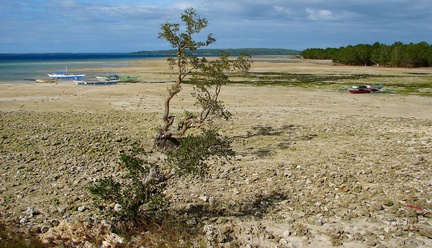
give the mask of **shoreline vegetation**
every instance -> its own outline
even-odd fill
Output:
[[[349,65],[363,65],[367,66],[376,65],[395,67],[408,67],[412,68],[417,67],[428,67],[432,66],[432,45],[425,42],[405,44],[401,42],[396,42],[391,45],[382,44],[377,42],[372,45],[366,44],[360,44],[337,48],[328,48],[324,49],[318,48],[309,48],[301,52],[301,57],[309,59],[330,59],[334,62]]]
[[[85,187],[107,176],[121,176],[124,172],[118,168],[118,152],[130,149],[132,144],[139,143],[149,152],[162,115],[165,92],[175,73],[170,69],[165,58],[132,61],[129,66],[113,68],[122,75],[139,75],[140,83],[122,83],[111,86],[77,86],[73,82],[18,84],[0,84],[0,121],[2,129],[0,161],[0,246],[13,243],[38,247],[54,246],[75,247],[159,247],[164,246],[205,247],[207,243],[220,247],[331,247],[432,247],[431,211],[432,139],[432,86],[431,68],[403,68],[368,66],[346,66],[323,60],[256,57],[248,77],[234,77],[234,83],[222,88],[221,98],[226,108],[235,114],[229,122],[216,122],[222,134],[232,137],[235,160],[220,167],[212,167],[207,178],[176,179],[164,192],[171,204],[167,218],[153,221],[134,232],[121,232],[112,225],[106,209],[98,209]],[[395,93],[354,95],[338,90],[344,86],[379,83],[394,85]],[[186,84],[172,112],[181,115],[185,107],[194,103],[190,96],[194,85]],[[37,237],[40,242],[22,237]],[[149,159],[160,159],[148,153]]]

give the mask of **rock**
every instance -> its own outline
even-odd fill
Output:
[[[287,230],[283,232],[283,236],[286,237],[292,236],[290,235],[292,234],[291,231]]]
[[[63,214],[66,212],[66,207],[58,207],[57,209],[58,213]]]
[[[377,244],[377,240],[374,238],[367,238],[366,240],[366,244],[371,247],[376,246]]]
[[[220,225],[223,224],[224,224],[228,222],[228,219],[223,217],[219,217],[218,219],[217,217],[216,224]]]
[[[77,208],[78,213],[79,212],[83,212],[87,209],[86,206],[81,206]]]
[[[212,243],[216,240],[217,236],[217,230],[215,226],[211,225],[208,225],[204,226],[203,230],[206,236],[208,242],[211,243]]]
[[[26,217],[20,217],[19,220],[20,223],[24,223],[28,222],[28,218]]]
[[[202,196],[200,196],[199,199],[204,202],[208,202],[209,201],[209,197],[204,195]]]
[[[59,225],[60,223],[61,222],[57,219],[52,219],[50,222],[51,226],[53,226],[54,227]]]
[[[121,205],[117,203],[117,204],[114,205],[114,211],[117,212],[121,212],[122,210],[122,206]]]
[[[208,200],[208,202],[212,204],[216,203],[216,198],[214,197],[210,197]]]
[[[108,235],[107,236],[103,242],[102,243],[102,247],[117,247],[123,243],[123,238],[118,235],[114,233],[112,233]]]
[[[428,238],[432,239],[432,226],[423,224],[419,224],[418,227],[418,231],[420,234],[421,235]]]
[[[56,213],[57,212],[57,208],[54,206],[50,205],[48,209],[48,212],[52,213]]]
[[[35,212],[34,208],[30,207],[28,208],[27,208],[25,212],[26,214],[29,218],[32,218]]]
[[[236,155],[235,158],[235,160],[240,161],[244,158],[243,157],[242,155]]]
[[[278,242],[280,246],[281,245],[282,247],[286,247],[288,245],[288,241],[284,238],[280,238]]]
[[[84,248],[98,248],[98,246],[88,241],[85,241],[84,246]]]
[[[50,227],[48,226],[43,226],[40,228],[40,232],[43,233],[45,233],[49,231]]]

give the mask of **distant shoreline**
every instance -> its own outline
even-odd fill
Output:
[[[166,57],[172,56],[176,54],[176,50],[157,50],[151,51],[141,50],[143,51],[129,52],[123,52],[101,53],[95,52],[71,53],[67,52],[41,53],[0,53],[0,62],[2,58],[36,57],[55,58],[67,58],[72,56],[76,57],[87,58],[95,58],[116,57],[120,58],[135,57],[143,56]],[[243,52],[245,52],[254,56],[269,55],[269,56],[278,55],[298,55],[302,52],[298,50],[278,48],[237,48],[233,49],[230,48],[226,49],[199,49],[192,54],[207,56],[216,56],[223,52],[225,52],[233,56],[237,56]]]
[[[0,84],[11,83],[20,83],[33,82],[38,79],[48,79],[47,73],[62,72],[66,70],[70,73],[86,73],[86,79],[108,74],[123,74],[127,67],[133,66],[134,61],[142,61],[162,60],[165,62],[169,55],[155,54],[142,54],[120,53],[40,53],[36,54],[0,54],[0,76],[1,74]],[[291,55],[253,55],[253,58],[257,58],[261,59],[268,58],[270,59],[275,58],[291,58]],[[216,55],[206,55],[201,56],[211,57]]]

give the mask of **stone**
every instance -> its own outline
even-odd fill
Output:
[[[204,202],[208,202],[209,201],[209,197],[204,195],[202,196],[200,196],[199,199]]]
[[[83,212],[87,209],[86,206],[81,206],[79,207],[78,207],[77,211],[79,212]]]
[[[117,203],[117,204],[114,205],[114,211],[117,212],[121,212],[122,210],[122,206],[121,205]]]
[[[418,225],[418,231],[420,234],[421,235],[428,238],[432,239],[432,226],[423,224],[419,224],[421,225]]]

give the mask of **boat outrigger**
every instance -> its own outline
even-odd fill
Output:
[[[57,72],[54,74],[52,74],[48,73],[48,76],[52,79],[80,79],[84,78],[86,74],[68,74],[67,69],[67,65],[66,67],[66,71],[64,72]]]

